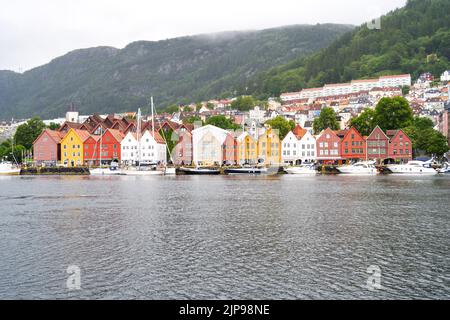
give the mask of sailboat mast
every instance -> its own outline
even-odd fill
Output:
[[[140,169],[141,161],[141,146],[140,142],[141,126],[141,110],[139,107],[137,117],[137,133],[138,151],[138,159],[139,167]]]
[[[100,127],[100,147],[99,164],[101,168],[102,165],[102,143],[103,129],[101,125]]]
[[[152,135],[155,140],[154,121],[154,109],[153,96],[151,96],[151,108],[152,124]]]

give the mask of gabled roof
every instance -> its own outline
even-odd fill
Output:
[[[38,140],[45,134],[47,134],[55,143],[59,144],[63,138],[64,136],[65,135],[61,132],[53,130],[46,128],[48,129],[43,130],[39,136],[37,137],[33,143],[33,144]]]
[[[74,129],[79,129],[84,125],[80,123],[71,122],[65,121],[58,130],[58,131],[62,132],[61,131],[66,127],[69,129],[73,128]]]
[[[301,125],[297,125],[292,131],[295,136],[296,136],[298,140],[302,139],[303,137],[308,131],[300,126]]]
[[[150,130],[144,130],[146,131],[142,133],[148,132],[155,140],[158,144],[165,144],[165,141],[159,132],[155,131],[154,134],[154,136],[152,135],[152,131]]]
[[[125,136],[121,131],[114,129],[106,129],[108,130],[104,133],[106,134],[106,132],[110,132],[111,134],[114,138],[114,139],[120,143],[122,141]]]
[[[369,134],[368,139],[370,139],[370,138],[375,132],[376,131],[378,130],[382,132],[381,133],[385,136],[385,138],[389,140],[389,138],[382,129],[378,126],[376,126],[373,131]]]
[[[98,142],[100,139],[100,135],[93,135],[91,134],[85,141],[85,142],[90,139],[92,139],[96,142]]]
[[[360,133],[355,127],[352,127],[346,131],[346,133],[343,138],[345,140],[349,134],[351,134],[353,132],[357,134],[361,139],[365,140],[365,136],[364,138]]]
[[[64,137],[63,139],[68,136],[68,134],[72,131],[79,137],[82,142],[86,141],[90,136],[90,133],[88,131],[84,130],[77,129],[71,128]]]

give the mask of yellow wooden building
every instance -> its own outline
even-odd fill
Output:
[[[61,163],[69,167],[73,167],[82,166],[84,162],[84,157],[83,159],[84,151],[84,142],[90,135],[88,131],[76,129],[71,128],[64,137],[61,142]]]
[[[278,132],[279,131],[268,126],[267,126],[264,133],[258,137],[258,161],[264,161],[264,165],[277,165],[281,164],[281,144]]]
[[[257,164],[258,160],[258,144],[256,140],[247,132],[243,132],[236,138],[237,144],[237,162],[239,165],[250,164]]]

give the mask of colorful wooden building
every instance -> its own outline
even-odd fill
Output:
[[[58,131],[51,130],[46,128],[36,139],[33,143],[33,160],[36,165],[56,165],[61,159],[61,141],[64,135]]]
[[[84,165],[84,142],[89,138],[90,134],[89,132],[85,130],[75,129],[71,128],[63,138],[61,141],[61,162],[65,165],[71,167],[75,167]]]
[[[342,139],[341,146],[341,155],[342,159],[347,161],[351,161],[366,160],[366,139],[359,133],[360,132],[353,127],[346,131],[346,132]]]
[[[258,161],[263,163],[268,166],[273,165],[277,165],[281,164],[282,160],[282,153],[281,142],[279,138],[278,130],[276,130],[270,127],[267,127],[264,133],[258,137]]]
[[[319,135],[316,141],[317,157],[317,161],[323,164],[333,164],[337,163],[342,162],[341,151],[341,140],[337,133],[329,128],[327,128]]]
[[[389,158],[394,160],[395,162],[399,162],[404,163],[412,160],[412,142],[410,138],[401,130],[387,130],[386,135],[390,138],[389,149]]]
[[[243,132],[238,135],[236,139],[237,147],[237,162],[239,165],[250,164],[250,165],[257,164],[258,160],[257,150],[258,144],[252,136],[247,132]]]
[[[367,160],[376,160],[379,164],[385,160],[389,157],[389,145],[390,139],[383,131],[378,125],[366,139],[367,147]]]

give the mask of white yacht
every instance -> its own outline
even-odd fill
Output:
[[[439,172],[429,166],[429,163],[427,162],[415,160],[414,161],[410,161],[406,164],[394,165],[388,165],[387,167],[392,173],[397,174],[402,174],[423,175],[434,175],[438,173]]]
[[[357,162],[359,163],[351,164],[352,165],[339,166],[337,169],[340,173],[345,174],[366,175],[373,175],[378,173],[378,171],[376,167],[375,166],[375,162]]]
[[[450,163],[446,162],[438,172],[438,173],[443,174],[450,174]]]
[[[1,162],[0,165],[0,175],[19,175],[21,169],[17,166],[15,165],[10,162]]]
[[[302,175],[313,175],[317,174],[317,172],[314,164],[303,164],[303,165],[292,167],[290,167],[284,168],[284,171],[289,174]]]

